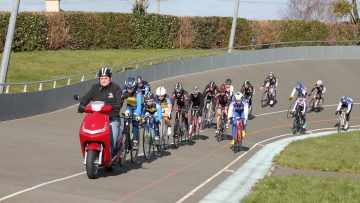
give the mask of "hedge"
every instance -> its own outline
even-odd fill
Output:
[[[115,13],[62,12],[58,13],[36,13],[22,12],[18,17],[13,45],[13,51],[53,50],[60,49],[102,49],[111,48],[115,49],[138,48],[200,48],[204,49],[215,48],[222,48],[228,46],[232,21],[231,17],[180,17],[152,14],[139,15]],[[344,23],[329,24],[317,21],[275,20],[269,21],[250,21],[239,18],[237,22],[237,27],[234,46],[247,45],[255,40],[256,44],[291,41],[320,40],[359,40],[358,27]],[[3,51],[6,35],[6,31],[10,15],[6,12],[0,12],[0,51]]]

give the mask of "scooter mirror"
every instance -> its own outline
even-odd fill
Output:
[[[73,96],[74,101],[75,100],[80,101],[80,96],[76,94]]]

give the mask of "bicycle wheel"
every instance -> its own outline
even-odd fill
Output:
[[[295,103],[291,103],[288,109],[287,114],[287,118],[289,119],[293,117],[292,113],[292,109],[293,109]]]
[[[323,110],[324,100],[322,97],[318,102],[317,106],[315,107],[316,109],[315,108],[316,112],[321,112]]]
[[[162,153],[162,139],[159,139],[158,143],[155,143],[154,146],[154,153],[156,157],[160,157]]]
[[[267,96],[268,91],[264,91],[263,95],[262,96],[261,105],[263,108],[267,106],[269,104],[268,95]]]
[[[126,158],[127,150],[128,150],[128,146],[127,141],[128,143],[128,138],[127,133],[123,135],[126,136],[122,138],[121,144],[120,148],[121,147],[120,151],[121,155],[121,159],[119,163],[120,166],[123,166],[125,162]]]
[[[292,130],[294,136],[297,132],[298,128],[298,116],[296,116],[293,121],[293,125]]]
[[[162,135],[161,133],[162,138],[163,150],[166,150],[168,146],[169,142],[169,135],[167,133],[167,126],[165,122],[163,122],[162,129]]]
[[[145,159],[150,159],[151,153],[151,142],[150,131],[149,129],[148,131],[146,126],[143,131],[143,151]]]
[[[175,149],[176,148],[178,148],[180,144],[180,133],[181,135],[180,130],[180,124],[178,118],[175,122],[174,129],[173,141]]]
[[[202,129],[205,129],[206,127],[210,127],[210,124],[208,123],[209,121],[209,112],[208,108],[206,108],[207,105],[205,101],[205,106],[203,111],[204,119],[202,125]]]

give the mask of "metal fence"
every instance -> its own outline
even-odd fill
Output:
[[[5,92],[4,90],[4,94],[24,92],[23,93],[34,91],[41,91],[47,89],[51,89],[76,83],[82,82],[96,78],[97,70],[79,74],[67,76],[51,80],[47,80],[30,82],[24,82],[10,83],[0,84],[0,86],[4,86]],[[114,72],[123,72],[127,70],[154,65],[154,64],[165,63],[173,61],[180,61],[185,59],[201,57],[222,54],[227,52],[227,48],[221,48],[223,49],[202,50],[204,51],[191,52],[183,54],[170,55],[151,59],[142,61],[138,61],[126,64],[116,65],[117,66],[108,67]],[[296,42],[286,42],[266,44],[250,45],[244,46],[234,47],[233,51],[235,52],[241,50],[267,49],[283,47],[305,46],[317,46],[350,45],[354,45],[360,42],[356,41],[298,41]]]
[[[113,81],[124,81],[127,77],[141,75],[149,81],[154,81],[171,77],[176,76],[213,70],[237,66],[266,63],[281,61],[306,60],[337,59],[360,59],[360,46],[300,46],[298,47],[272,48],[262,49],[243,50],[237,50],[230,54],[226,53],[195,58],[171,61],[150,65],[143,68],[134,68],[126,71],[113,73]],[[87,91],[97,80],[93,79],[78,83],[52,89],[25,93],[0,94],[0,121],[26,117],[46,113],[67,107],[76,103],[72,98],[74,94]]]

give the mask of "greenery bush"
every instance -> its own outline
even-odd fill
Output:
[[[149,48],[199,48],[203,49],[228,47],[232,18],[228,17],[180,17],[152,14],[94,13],[78,12],[42,13],[25,13],[19,13],[13,45],[13,51],[55,50],[60,49],[104,49]],[[342,40],[358,40],[360,37],[356,26],[344,23],[329,24],[317,21],[276,20],[268,21],[250,21],[239,18],[237,22],[237,27],[234,46],[248,45],[254,40],[258,44],[294,41],[327,40],[331,41]],[[3,51],[6,35],[6,31],[10,15],[8,12],[0,12],[0,51]]]

